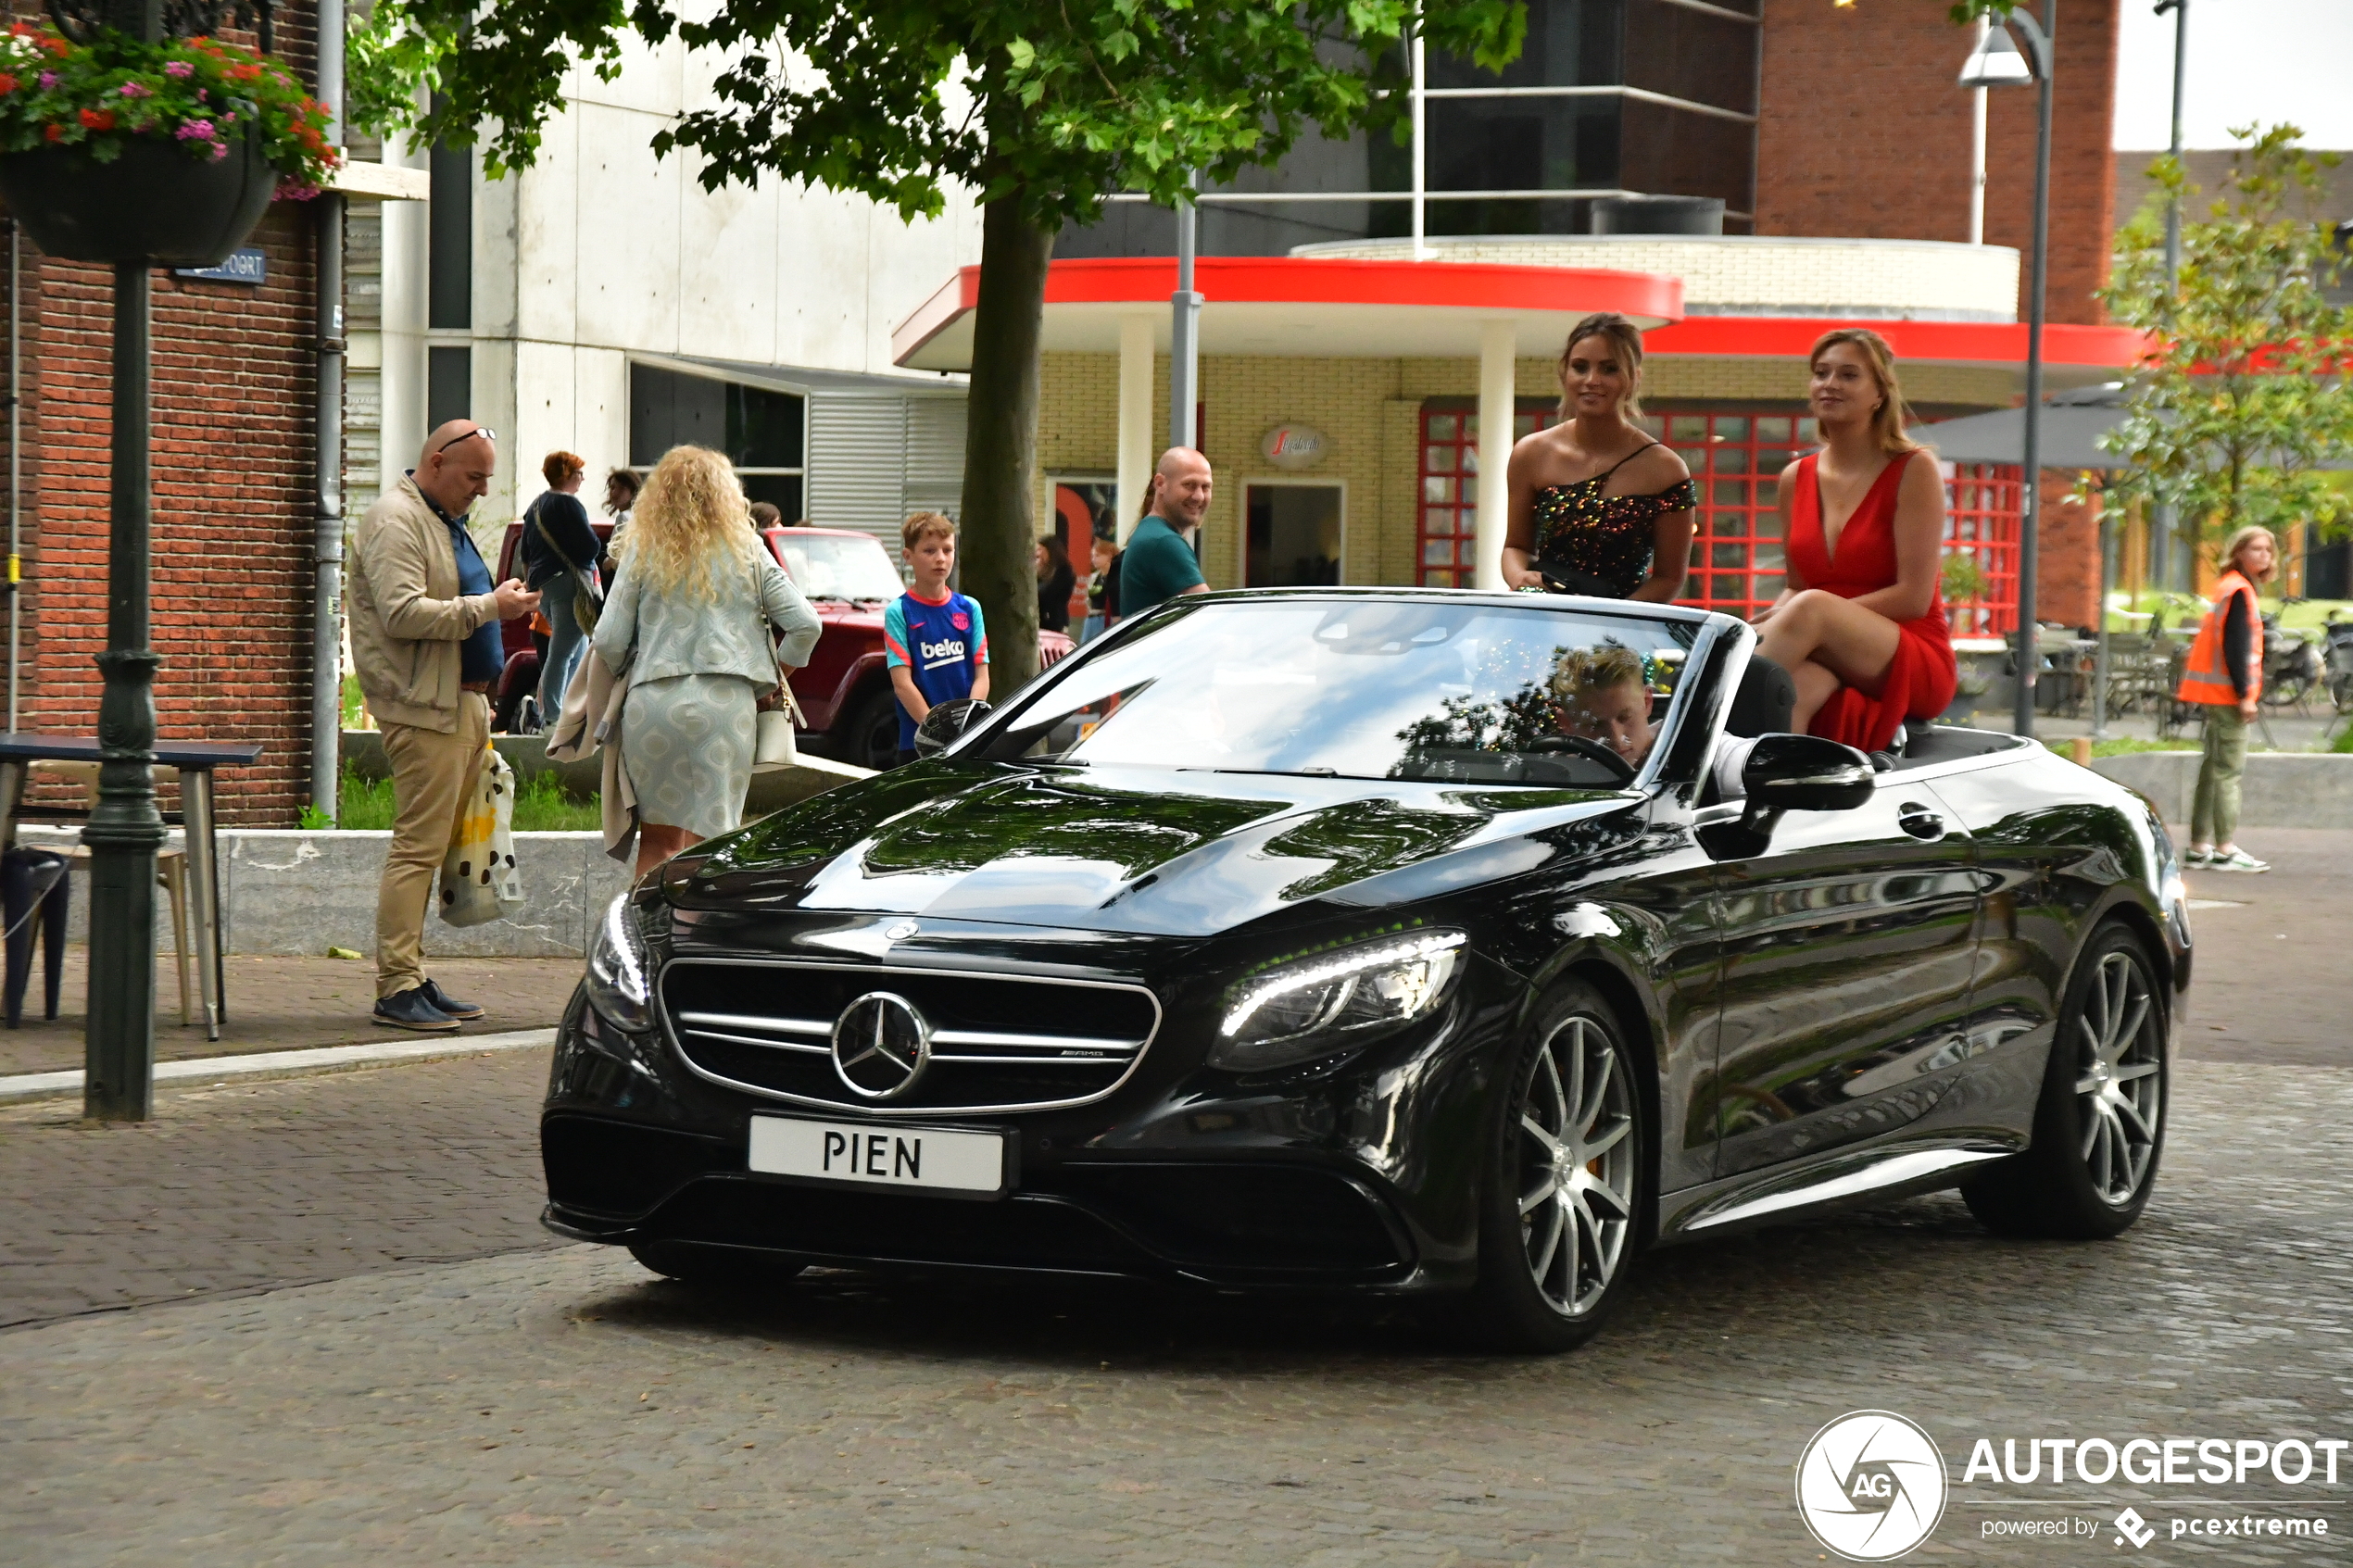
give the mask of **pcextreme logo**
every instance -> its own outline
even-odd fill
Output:
[[[1907,1553],[1933,1532],[1946,1501],[1946,1475],[1940,1451],[1926,1431],[1906,1418],[1885,1411],[1859,1411],[1841,1417],[1820,1428],[1806,1447],[1796,1469],[1796,1500],[1802,1517],[1818,1542],[1845,1560],[1869,1562],[1887,1562]]]
[[[2293,1498],[2296,1488],[2336,1486],[2340,1457],[2353,1449],[2353,1439],[2156,1437],[1974,1438],[1957,1485],[1973,1494],[1954,1499],[1941,1452],[1924,1427],[1893,1411],[1865,1409],[1831,1420],[1807,1441],[1796,1467],[1795,1492],[1800,1516],[1816,1540],[1843,1560],[1880,1563],[1906,1556],[1934,1533],[1950,1500],[1974,1516],[1981,1539],[2054,1545],[2069,1542],[2138,1552],[2159,1539],[2208,1543],[2270,1537],[2323,1540],[2332,1535],[2329,1518]],[[2142,1499],[2138,1507],[2085,1499],[2083,1490],[2117,1480],[2140,1487],[2181,1487],[2199,1495]],[[2037,1486],[2064,1488],[2061,1497],[2031,1495]],[[2158,1520],[2143,1516],[2149,1507],[2163,1508]]]

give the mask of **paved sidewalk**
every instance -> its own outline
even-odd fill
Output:
[[[491,1056],[158,1096],[157,1117],[145,1124],[103,1126],[77,1122],[79,1102],[52,1102],[0,1110],[0,1326],[195,1297],[253,1291],[442,1261],[554,1245],[535,1219],[544,1200],[537,1148],[537,1110],[548,1065],[545,1050],[509,1050]]]
[[[2183,1054],[2186,1059],[2353,1067],[2353,984],[2348,984],[2348,955],[2353,955],[2353,831],[2249,829],[2239,834],[2240,845],[2275,868],[2263,875],[2196,871],[2183,873],[2193,900],[2194,969]],[[2174,830],[2186,846],[2186,829]]]
[[[158,1061],[416,1037],[372,1022],[374,964],[370,960],[231,955],[225,960],[227,1018],[220,1042],[207,1042],[201,1022],[183,1028],[178,1022],[176,971],[169,952],[157,961],[156,1043]],[[430,972],[451,995],[486,1007],[490,1016],[465,1028],[478,1035],[555,1025],[583,971],[580,959],[494,958],[431,960]],[[87,1002],[87,948],[77,944],[68,949],[57,1022],[41,1021],[42,984],[37,967],[28,992],[24,1027],[13,1033],[0,1030],[0,1076],[72,1069],[83,1066],[83,1029]]]

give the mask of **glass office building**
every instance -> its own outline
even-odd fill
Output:
[[[1691,195],[1722,202],[1724,232],[1749,233],[1755,207],[1761,0],[1531,0],[1525,50],[1500,76],[1465,60],[1433,54],[1426,63],[1423,227],[1431,235],[1590,233],[1595,199],[1629,195]],[[1200,243],[1203,255],[1281,256],[1302,245],[1407,236],[1411,230],[1414,149],[1382,130],[1340,142],[1308,139],[1278,164],[1202,195]],[[1169,210],[1116,199],[1101,222],[1060,236],[1054,254],[1065,258],[1171,255],[1176,242]],[[1411,79],[1401,51],[1379,63],[1403,107]]]

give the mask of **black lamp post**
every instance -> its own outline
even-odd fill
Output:
[[[96,658],[104,681],[97,724],[101,759],[96,801],[82,836],[91,852],[89,1011],[85,1037],[85,1115],[93,1120],[145,1121],[152,1110],[157,852],[168,835],[152,784],[156,717],[152,683],[159,659],[149,646],[151,538],[151,274],[157,265],[215,264],[222,257],[169,255],[170,240],[128,244],[103,253],[59,251],[72,258],[112,261],[114,275],[107,646]],[[171,32],[216,32],[230,7],[214,0],[51,0],[52,14],[66,35],[80,42],[107,28],[152,44]],[[259,194],[237,210],[251,212],[220,251],[233,250],[267,203]],[[259,31],[263,49],[271,46],[268,0],[260,0]]]
[[[2017,674],[2013,728],[2021,736],[2033,734],[2035,674],[2039,659],[2036,621],[2036,566],[2040,507],[2039,459],[2048,238],[2048,198],[2053,119],[2052,48],[2057,0],[2045,0],[2042,24],[2022,9],[1994,20],[1961,71],[1957,83],[1964,88],[2021,86],[2032,82],[2040,91],[2029,290],[2030,319],[2024,411],[2022,501],[2019,540]],[[2015,26],[2032,52],[2032,63],[2021,57],[2007,29]]]

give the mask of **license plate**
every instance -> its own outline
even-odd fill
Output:
[[[1007,1137],[1005,1134],[963,1132],[929,1127],[893,1127],[755,1115],[750,1122],[749,1170],[757,1173],[818,1182],[982,1195],[999,1195],[1007,1189]]]

